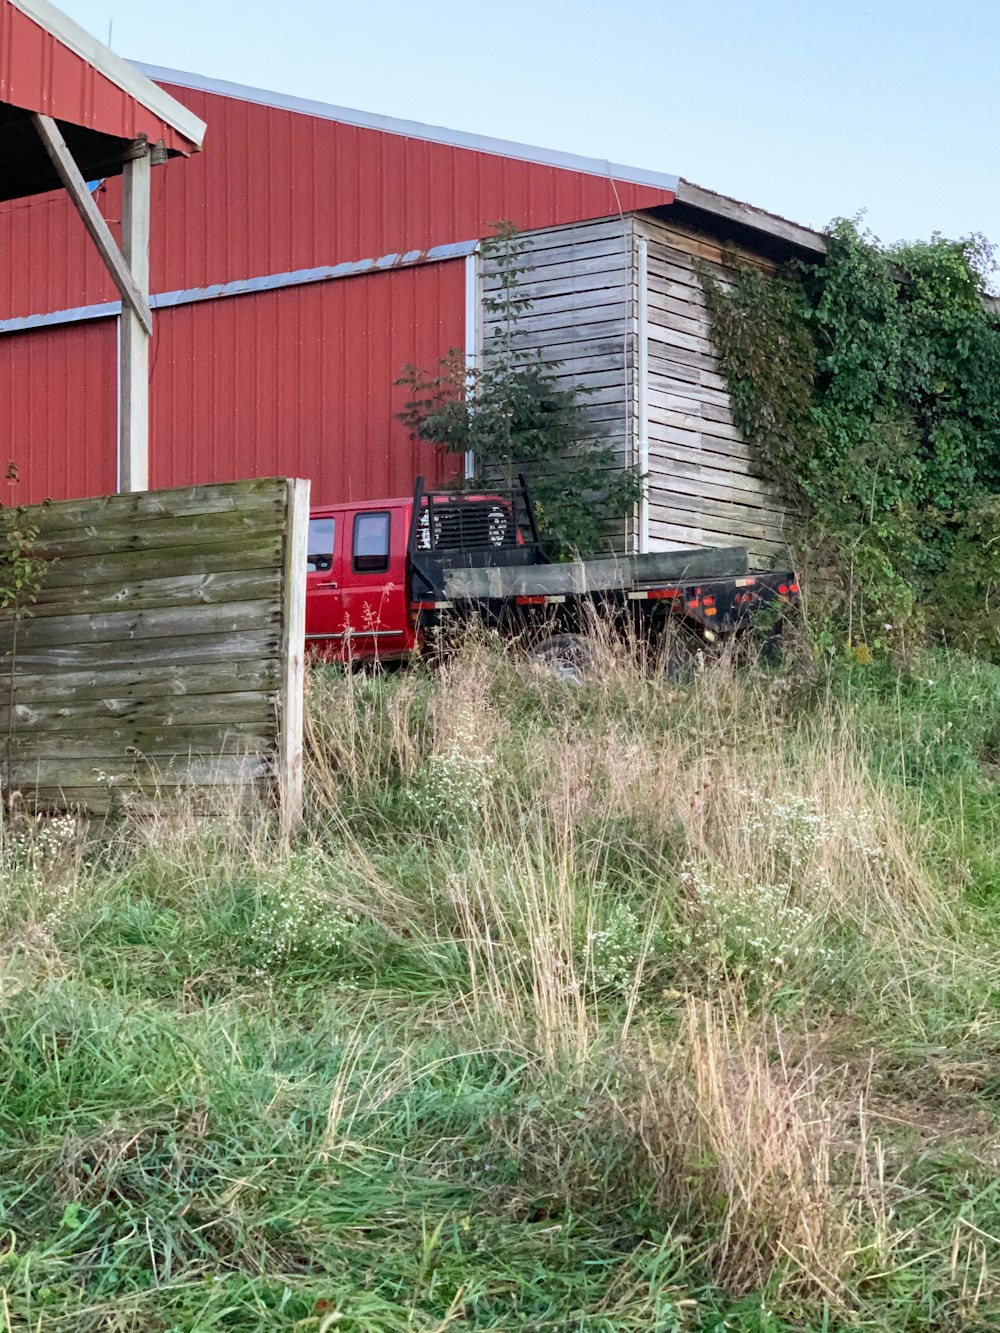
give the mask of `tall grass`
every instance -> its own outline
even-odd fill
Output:
[[[758,673],[721,665],[681,685],[608,644],[586,683],[563,682],[482,641],[432,669],[372,676],[318,669],[309,681],[307,820],[289,848],[265,811],[199,813],[183,801],[106,826],[17,815],[3,825],[0,902],[0,1330],[348,1329],[676,1330],[990,1327],[1000,1315],[995,1103],[1000,1084],[995,873],[1000,673],[959,659],[926,658],[911,675]]]

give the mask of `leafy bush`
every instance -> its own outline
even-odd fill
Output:
[[[703,276],[713,321],[713,336],[739,425],[800,525],[797,545],[813,571],[835,571],[840,592],[827,643],[908,649],[927,630],[949,642],[1000,655],[995,592],[1000,566],[998,546],[982,539],[995,527],[995,494],[1000,484],[1000,329],[986,297],[993,252],[980,237],[884,247],[850,220],[838,219],[829,229],[824,263],[791,265],[775,278],[738,268],[728,288],[706,271]]]

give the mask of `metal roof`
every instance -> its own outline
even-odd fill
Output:
[[[61,184],[38,138],[31,116],[36,113],[56,120],[79,168],[89,177],[119,174],[131,144],[142,139],[163,148],[167,155],[188,155],[200,149],[206,125],[180,103],[74,23],[47,0],[0,0],[0,200],[48,191]]]
[[[197,74],[137,62],[134,67],[153,80],[367,129],[450,146],[647,186],[675,192],[679,176],[578,155],[367,112],[211,78]]]
[[[691,206],[693,222],[700,215],[712,215],[729,224],[773,238],[779,249],[784,245],[800,250],[824,253],[826,244],[821,233],[776,215],[700,187],[677,175],[636,167],[354,109],[207,77],[199,74],[136,62],[136,68],[155,81],[361,128],[454,147],[670,191],[679,204]]]

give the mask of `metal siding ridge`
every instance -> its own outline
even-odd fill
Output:
[[[638,271],[638,412],[638,464],[642,482],[642,490],[639,501],[639,520],[638,549],[641,554],[649,551],[649,464],[650,460],[649,421],[649,316],[648,289],[648,239],[640,235],[638,242],[636,260]]]
[[[478,240],[445,244],[422,251],[416,250],[356,261],[215,284],[202,288],[182,289],[150,296],[149,305],[152,310],[172,308],[201,302],[310,284],[468,257],[475,253],[479,245]],[[121,301],[112,301],[42,314],[0,319],[0,334],[10,334],[78,322],[114,317],[121,314]]]
[[[471,385],[479,359],[481,303],[481,294],[479,276],[479,246],[465,257],[465,361],[467,372],[467,384]],[[475,475],[473,451],[466,451],[464,458],[464,472],[466,479],[472,479]]]
[[[135,68],[150,79],[217,95],[385,133],[567,170],[651,187],[675,193],[680,179],[676,174],[664,173],[588,157],[363,111],[211,78],[193,73],[135,62]]]

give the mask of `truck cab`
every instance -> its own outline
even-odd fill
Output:
[[[306,641],[311,657],[332,661],[389,661],[405,658],[420,647],[429,606],[438,607],[441,593],[434,591],[443,566],[534,563],[539,557],[536,540],[526,543],[519,527],[524,522],[535,537],[534,515],[528,511],[518,521],[516,501],[498,495],[424,490],[421,478],[410,497],[317,506],[310,510],[306,607]]]
[[[407,542],[413,507],[413,497],[315,507],[310,514],[309,529],[306,610],[306,641],[313,655],[331,660],[404,658],[415,648],[417,640],[408,605],[407,570]]]

